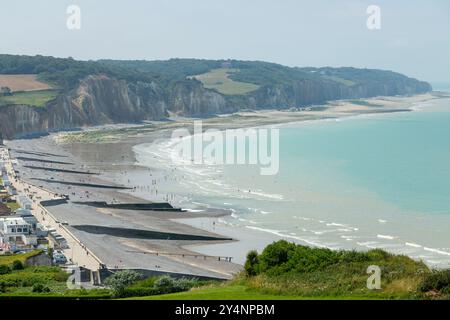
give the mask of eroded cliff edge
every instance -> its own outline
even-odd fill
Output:
[[[0,107],[0,118],[1,132],[5,138],[12,138],[58,130],[66,130],[80,127],[116,123],[127,123],[148,120],[161,120],[172,114],[187,116],[203,116],[233,112],[244,109],[262,109],[273,108],[282,109],[324,103],[331,100],[364,98],[376,96],[410,95],[427,92],[432,90],[428,83],[397,74],[386,72],[379,81],[359,81],[351,85],[327,79],[309,78],[289,79],[289,81],[277,82],[259,85],[258,90],[242,95],[225,95],[213,90],[206,89],[201,82],[194,79],[184,79],[173,81],[165,85],[155,81],[129,81],[103,73],[84,76],[71,88],[61,92],[54,100],[48,102],[45,107],[36,107],[24,105],[4,105]]]

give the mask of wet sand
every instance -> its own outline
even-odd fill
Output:
[[[240,266],[221,257],[220,261],[215,255],[205,256],[183,248],[187,245],[196,245],[207,242],[216,243],[233,240],[220,235],[173,221],[173,219],[203,216],[215,217],[227,214],[224,210],[212,210],[198,214],[188,212],[170,211],[129,210],[117,208],[99,207],[82,204],[83,202],[102,201],[109,203],[150,203],[152,199],[141,199],[120,190],[133,190],[134,186],[126,186],[103,179],[102,174],[106,171],[116,172],[117,167],[133,167],[134,163],[119,155],[114,164],[104,165],[103,159],[111,159],[118,155],[114,148],[106,153],[86,153],[95,158],[81,159],[71,154],[67,145],[63,148],[54,143],[54,135],[38,139],[8,141],[12,157],[17,159],[16,170],[22,180],[62,195],[69,195],[69,201],[45,207],[62,223],[110,269],[134,269],[183,274],[201,277],[228,279],[240,270]],[[21,153],[15,150],[25,150],[37,154],[42,153],[39,169],[27,165],[26,159],[19,158]],[[98,174],[92,175],[78,174],[78,170],[84,172],[90,171]],[[65,156],[66,163],[62,164],[54,159]],[[88,148],[82,148],[85,152]]]
[[[137,203],[157,201],[170,201],[175,195],[158,193],[158,184],[167,179],[171,174],[138,166],[132,149],[135,145],[169,137],[173,129],[192,125],[193,119],[178,119],[174,122],[150,123],[139,126],[133,125],[122,125],[93,128],[81,133],[60,133],[37,139],[8,141],[8,145],[12,150],[12,155],[19,158],[16,168],[20,173],[21,178],[31,183],[40,185],[57,193],[69,195],[70,199],[68,203],[46,208],[62,222],[110,268],[130,268],[181,273],[208,277],[229,278],[241,269],[240,265],[214,257],[230,255],[237,263],[243,263],[246,253],[252,249],[261,249],[278,237],[247,229],[235,229],[217,224],[217,218],[231,213],[223,210],[200,207],[194,212],[175,212],[128,210],[109,208],[99,208],[82,205],[76,202],[103,201],[110,203]],[[399,112],[408,110],[417,103],[433,99],[431,94],[411,97],[402,97],[365,99],[363,104],[339,101],[320,108],[310,108],[305,110],[283,111],[245,112],[203,120],[204,129],[213,128],[219,129],[258,126],[281,123],[353,116],[360,114],[387,112]],[[163,239],[149,236],[140,238],[125,236],[123,232],[114,234],[114,230],[130,229],[157,233],[178,234],[215,238],[232,238],[236,240],[209,240]],[[75,226],[100,226],[104,232],[87,232],[93,229],[79,228]],[[140,185],[131,185],[130,175],[139,175]],[[33,166],[24,158],[24,154],[33,155]],[[99,173],[90,175],[78,174],[77,171]],[[209,257],[196,256],[196,251],[200,251]],[[98,186],[110,186],[105,189]]]

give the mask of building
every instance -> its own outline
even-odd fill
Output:
[[[8,185],[6,188],[7,192],[12,196],[16,196],[18,194],[16,189],[11,185]]]
[[[3,175],[2,178],[4,188],[5,187],[10,186],[11,184],[9,179],[7,175]]]
[[[0,244],[4,245],[8,244],[13,251],[18,250],[24,249],[31,248],[37,244],[37,236],[32,234],[32,226],[21,217],[14,217],[0,218]]]
[[[33,215],[29,209],[20,208],[16,210],[14,216],[12,216],[10,217],[23,218],[31,227],[31,231],[34,232],[35,232],[37,228],[38,222],[37,218]]]
[[[29,210],[33,209],[32,208],[32,200],[26,196],[25,195],[21,195],[17,197],[16,196],[16,200],[19,205],[23,208]]]

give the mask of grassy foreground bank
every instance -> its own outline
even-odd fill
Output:
[[[0,298],[56,298],[115,299],[119,298],[142,300],[283,300],[308,299],[450,299],[450,270],[432,271],[423,263],[402,255],[394,255],[378,249],[366,252],[344,251],[334,251],[327,249],[306,247],[283,241],[278,241],[266,247],[260,254],[255,251],[249,252],[243,271],[230,281],[224,282],[182,278],[177,280],[167,276],[152,277],[144,279],[139,273],[129,270],[117,272],[105,280],[106,287],[92,290],[78,289],[68,289],[66,281],[69,275],[57,267],[27,265],[27,259],[41,252],[4,256],[0,256]],[[380,272],[380,289],[369,289],[368,284],[375,284],[372,271],[376,267]]]
[[[344,251],[334,251],[327,249],[306,247],[283,241],[279,241],[270,245],[260,254],[253,251],[248,254],[245,270],[233,280],[225,283],[214,283],[206,286],[194,288],[186,292],[144,297],[139,299],[167,299],[172,300],[255,299],[360,299],[450,299],[450,270],[432,271],[424,263],[413,260],[406,256],[390,254],[382,250],[377,249],[366,252]],[[368,272],[370,266],[376,266],[380,271],[380,289],[368,289],[368,283],[373,285],[372,272]]]

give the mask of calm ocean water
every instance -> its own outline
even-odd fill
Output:
[[[404,253],[437,266],[450,266],[450,99],[433,100],[419,107],[417,112],[352,117],[339,120],[280,125],[280,170],[276,176],[260,176],[258,166],[209,166],[175,165],[170,160],[170,144],[164,143],[135,146],[138,161],[142,164],[155,167],[155,159],[163,169],[172,171],[168,184],[159,190],[180,194],[174,201],[187,208],[200,204],[215,207],[228,208],[234,211],[233,216],[220,220],[225,224],[269,233],[301,243],[338,249],[342,248],[364,250],[377,247],[397,253]]]

